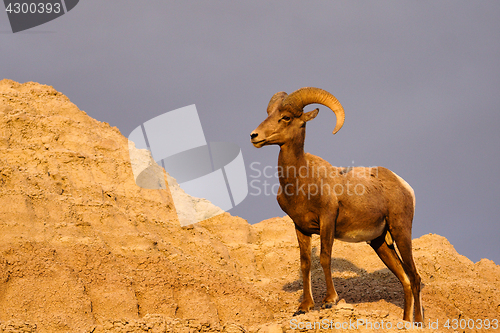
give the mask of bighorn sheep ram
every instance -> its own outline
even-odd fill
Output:
[[[305,87],[298,90],[289,95],[284,92],[277,93],[271,98],[267,110],[268,116],[251,134],[251,143],[258,148],[267,145],[279,145],[278,174],[280,185],[277,198],[280,207],[293,219],[300,249],[300,258],[303,281],[303,299],[296,314],[304,313],[315,307],[311,289],[311,234],[319,234],[321,243],[320,260],[325,276],[327,292],[322,304],[322,308],[329,308],[337,302],[339,298],[333,284],[331,269],[331,255],[334,238],[349,242],[367,242],[391,271],[396,275],[404,288],[404,320],[411,321],[414,311],[414,321],[423,323],[423,315],[420,296],[421,280],[413,261],[411,231],[415,202],[414,192],[407,182],[391,171],[383,167],[371,168],[358,167],[348,168],[335,168],[321,158],[304,152],[305,124],[317,116],[319,109],[303,113],[304,106],[315,103],[324,105],[335,113],[337,120],[333,135],[343,126],[345,116],[342,106],[334,96],[322,89]],[[393,243],[397,245],[398,254]]]

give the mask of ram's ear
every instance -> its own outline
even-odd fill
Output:
[[[316,108],[316,109],[309,112],[304,113],[302,117],[301,118],[306,122],[307,122],[313,119],[318,115],[319,109],[320,108]]]

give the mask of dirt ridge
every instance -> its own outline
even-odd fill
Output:
[[[367,244],[334,243],[333,260],[334,283],[342,300],[334,309],[313,311],[302,316],[292,317],[301,296],[298,249],[292,222],[288,217],[269,219],[254,225],[225,213],[186,228],[180,226],[168,189],[148,190],[136,186],[128,152],[128,141],[117,129],[90,117],[52,87],[32,82],[22,84],[9,80],[1,80],[0,88],[0,332],[294,332],[293,320],[309,323],[326,320],[343,323],[350,320],[381,321],[397,324],[402,316],[402,287]],[[423,302],[428,323],[440,321],[439,331],[446,331],[442,325],[448,319],[500,319],[500,267],[487,258],[475,263],[457,253],[445,237],[429,234],[413,240],[415,260],[423,281]],[[325,294],[324,280],[318,258],[319,241],[316,236],[313,241],[313,293],[317,304]]]

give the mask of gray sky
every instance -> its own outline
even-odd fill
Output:
[[[331,135],[336,119],[331,111],[322,106],[319,116],[307,126],[306,151],[319,155],[337,166],[386,166],[406,179],[416,191],[417,201],[413,230],[414,237],[433,232],[447,237],[459,252],[475,261],[485,257],[500,263],[499,238],[500,166],[499,155],[500,133],[500,1],[274,1],[120,1],[82,1],[70,12],[53,21],[23,32],[12,34],[6,13],[0,12],[0,77],[22,82],[34,81],[53,86],[92,117],[118,127],[125,136],[141,123],[165,112],[196,103],[207,141],[234,142],[241,147],[249,178],[257,173],[250,165],[259,161],[259,169],[277,164],[278,147],[253,148],[248,135],[266,116],[265,110],[270,97],[277,91],[291,92],[303,86],[320,87],[333,93],[343,104],[347,122],[337,135]],[[251,187],[248,197],[230,212],[254,223],[267,218],[284,215],[273,196],[257,195]],[[266,179],[273,185],[278,180]]]

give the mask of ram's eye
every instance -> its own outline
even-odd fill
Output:
[[[286,121],[289,121],[291,118],[288,116],[283,116],[282,119]]]

